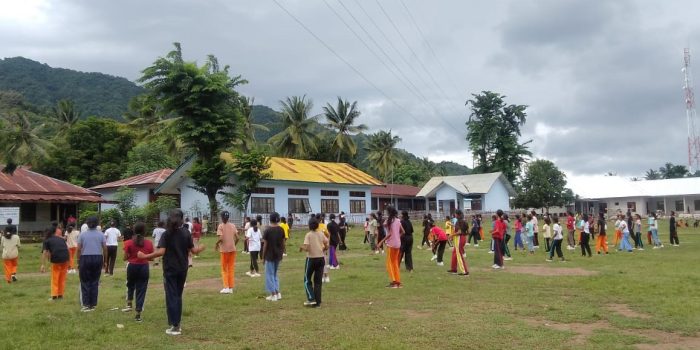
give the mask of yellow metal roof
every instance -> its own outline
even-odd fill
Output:
[[[382,182],[376,179],[370,175],[346,163],[337,163],[302,160],[288,158],[270,157],[270,169],[272,176],[269,180],[307,182],[337,184],[383,186]],[[223,153],[221,157],[229,163],[233,160],[230,153]]]

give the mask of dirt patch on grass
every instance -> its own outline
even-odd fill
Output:
[[[185,289],[194,289],[215,290],[219,290],[222,286],[221,278],[211,278],[205,279],[195,280],[187,283]]]
[[[406,309],[405,314],[408,319],[418,319],[427,318],[433,315],[433,311],[425,311],[411,310],[407,310]]]
[[[606,308],[611,311],[625,317],[631,318],[646,319],[650,319],[652,315],[650,315],[633,310],[628,305],[624,304],[609,304]]]
[[[690,337],[676,333],[661,331],[653,329],[629,330],[621,329],[618,331],[626,335],[643,337],[649,342],[633,344],[637,349],[648,350],[696,349],[700,349],[700,337],[696,336]],[[524,320],[529,326],[550,328],[561,331],[573,332],[575,335],[571,338],[570,345],[585,345],[589,337],[599,330],[607,330],[616,329],[608,321],[602,320],[592,323],[560,323],[537,319],[526,319]]]
[[[598,274],[598,272],[581,268],[558,268],[546,266],[529,265],[527,266],[507,266],[503,271],[505,272],[527,274],[542,276],[590,276]]]

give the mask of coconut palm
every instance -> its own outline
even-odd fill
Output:
[[[254,120],[252,111],[252,107],[254,103],[254,98],[243,97],[241,100],[243,118],[241,128],[242,136],[240,139],[241,145],[244,151],[249,151],[255,148],[257,143],[255,135],[255,131],[270,131],[266,126],[254,123]]]
[[[351,136],[368,129],[365,124],[354,125],[356,120],[361,114],[357,107],[357,102],[350,103],[338,97],[336,109],[329,103],[323,108],[324,114],[328,122],[326,126],[335,131],[336,133],[332,143],[332,148],[337,154],[337,162],[340,162],[341,154],[344,153],[353,158],[357,152],[357,146]]]
[[[47,151],[52,145],[50,142],[40,137],[44,124],[33,127],[26,114],[19,114],[11,117],[5,117],[1,118],[0,129],[0,161],[4,162],[4,166],[1,172],[12,174],[18,166],[25,164],[32,164],[41,159],[47,157]]]
[[[73,101],[69,100],[61,100],[57,102],[57,106],[52,108],[51,115],[53,119],[53,123],[55,123],[57,127],[57,135],[64,135],[79,121],[80,117],[80,112],[76,109]]]
[[[317,150],[317,136],[314,129],[315,125],[316,116],[308,116],[313,106],[311,99],[307,100],[305,96],[291,96],[280,102],[282,106],[281,115],[281,122],[283,130],[269,139],[269,143],[276,149],[279,154],[286,157],[307,158]]]
[[[398,153],[395,147],[402,140],[397,136],[393,136],[390,131],[378,131],[377,133],[370,135],[365,148],[368,152],[368,160],[370,163],[370,167],[376,171],[382,179],[386,181],[389,175],[398,161]]]

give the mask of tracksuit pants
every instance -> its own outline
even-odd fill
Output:
[[[629,232],[624,230],[622,239],[620,241],[619,249],[623,251],[629,251],[631,252],[633,247],[632,246],[629,242]]]
[[[412,254],[413,238],[411,235],[405,235],[401,237],[401,249],[399,261],[404,260],[406,270],[411,271],[413,270]]]
[[[305,269],[304,283],[306,295],[308,301],[315,301],[317,305],[320,305],[322,301],[322,281],[325,262],[324,257],[320,257],[316,258],[306,258]]]
[[[452,253],[451,271],[466,274],[468,273],[468,268],[466,260],[464,257],[465,252],[464,247],[466,243],[466,235],[458,235],[455,241]]]
[[[183,303],[182,297],[187,276],[187,270],[180,272],[164,272],[164,286],[166,306],[167,316],[169,325],[175,327],[180,327]]]
[[[670,232],[670,244],[672,245],[674,244],[679,245],[679,242],[677,230],[675,230]]]
[[[642,248],[644,247],[642,238],[641,233],[642,232],[636,232],[635,235],[635,248]]]
[[[514,242],[515,250],[519,249],[517,248],[519,247],[524,250],[523,238],[522,233],[521,231],[516,231]]]
[[[437,245],[437,261],[438,263],[442,263],[445,249],[447,242],[448,241],[439,241]]]
[[[595,248],[597,253],[601,253],[601,249],[603,252],[608,253],[607,236],[602,234],[599,234],[596,240],[596,243]]]
[[[587,253],[589,257],[592,256],[591,249],[589,243],[591,234],[583,232],[581,236],[581,244],[582,256],[586,256]],[[605,239],[605,236],[603,236],[602,235],[603,239]],[[601,235],[599,235],[599,239],[600,239]]]
[[[258,273],[259,269],[258,263],[259,251],[249,251],[250,255],[250,270],[256,272],[254,273]]]
[[[329,265],[333,267],[337,267],[339,264],[337,257],[337,246],[330,245],[329,250]]]
[[[494,242],[494,264],[503,267],[503,250],[502,252],[503,244],[503,239],[499,238],[492,238]]]
[[[478,245],[479,239],[480,238],[479,231],[477,230],[471,230],[467,240],[467,243],[471,243],[473,238],[474,245]]]
[[[568,240],[568,244],[570,247],[574,247],[576,246],[575,235],[575,230],[573,229],[569,229],[567,238]]]
[[[94,307],[97,305],[99,284],[103,263],[103,255],[82,255],[79,259],[79,272],[81,296],[81,302],[83,307]]]
[[[510,257],[511,257],[510,251],[508,245],[509,242],[511,238],[511,235],[507,234],[505,234],[505,238],[503,241],[503,252],[505,256]]]
[[[234,280],[235,271],[235,267],[236,251],[232,252],[220,252],[221,272],[222,280],[224,288],[234,288],[235,284],[235,278]]]
[[[118,246],[107,246],[107,255],[105,263],[105,273],[108,274],[113,275],[113,273],[116,261]]]
[[[67,272],[69,267],[69,261],[59,263],[51,263],[51,296],[56,297],[63,296],[65,288]]]
[[[549,257],[550,261],[553,257],[556,250],[556,252],[558,257],[563,259],[563,255],[562,248],[563,239],[557,240],[556,238],[554,241],[553,239],[552,247],[549,253]]]
[[[127,268],[127,280],[126,284],[127,288],[127,301],[130,306],[135,296],[135,312],[140,313],[143,309],[150,275],[149,268],[149,264],[136,264],[130,263]]]
[[[401,284],[400,275],[400,267],[399,269],[400,261],[400,248],[395,248],[387,246],[386,268],[389,275],[390,280],[392,284]]]

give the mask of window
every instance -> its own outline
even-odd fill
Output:
[[[362,214],[366,213],[366,201],[364,200],[350,200],[350,213],[357,214],[363,213]]]
[[[362,191],[350,191],[349,194],[350,197],[363,198],[367,197],[366,196],[366,192]]]
[[[665,206],[663,201],[657,201],[657,210],[664,211],[665,211]]]
[[[480,199],[473,199],[471,203],[471,210],[479,211],[482,210],[482,203]]]
[[[700,200],[694,200],[694,211],[700,211]]]
[[[619,206],[619,202],[615,202],[614,204],[615,206]]]
[[[37,212],[36,203],[22,203],[20,206],[20,222],[36,222],[36,218]]]
[[[307,189],[288,189],[288,193],[289,195],[293,195],[308,196],[309,194],[309,190]]]
[[[321,199],[321,212],[324,213],[339,213],[339,200],[335,199]]]
[[[288,210],[289,208],[289,212],[294,213],[309,213],[312,211],[311,208],[309,201],[307,198],[290,198],[288,203],[289,205]]]
[[[258,187],[253,190],[252,193],[259,194],[275,194],[275,190],[274,188],[264,187]]]
[[[682,200],[676,200],[675,203],[675,211],[679,212],[683,212],[684,210],[684,201]]]
[[[252,197],[251,200],[251,212],[257,214],[267,214],[271,213],[275,211],[274,198]]]
[[[627,208],[632,212],[636,212],[636,202],[627,202]]]
[[[339,191],[335,190],[321,190],[321,196],[326,197],[338,197],[339,195]]]

